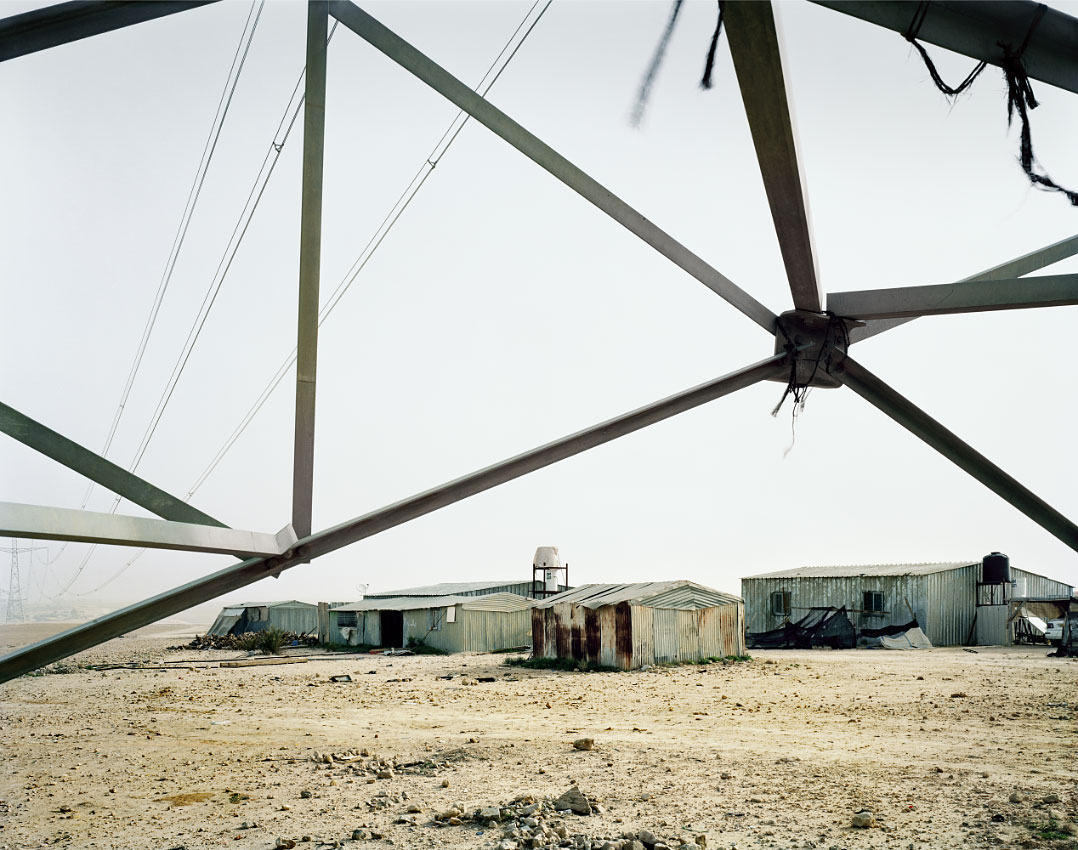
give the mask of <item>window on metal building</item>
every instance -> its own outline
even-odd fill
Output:
[[[771,593],[771,611],[774,616],[788,617],[791,611],[791,605],[790,592],[786,591],[777,591]]]
[[[864,591],[863,596],[863,612],[871,614],[880,614],[885,613],[884,598],[883,592],[877,591]]]

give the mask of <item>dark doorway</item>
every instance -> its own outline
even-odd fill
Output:
[[[381,645],[385,647],[403,647],[403,617],[401,611],[380,611]]]

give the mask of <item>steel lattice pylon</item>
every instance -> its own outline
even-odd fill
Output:
[[[847,386],[1078,552],[1078,527],[848,355],[850,345],[923,315],[1078,304],[1078,275],[1022,277],[1078,253],[1078,235],[956,283],[852,292],[824,293],[819,281],[795,135],[788,104],[780,44],[770,2],[726,1],[726,31],[792,295],[793,309],[778,315],[436,63],[348,0],[313,0],[308,6],[293,501],[292,523],[274,535],[233,529],[0,402],[0,429],[162,518],[158,521],[0,502],[0,534],[251,555],[239,563],[0,658],[1,682],[134,629],[252,583],[763,380],[778,380],[797,390],[810,386]],[[320,263],[327,26],[330,16],[467,113],[756,323],[775,339],[775,355],[741,369],[323,531],[311,532],[319,267]],[[1010,3],[895,0],[891,3],[818,1],[823,5],[903,33],[916,14],[920,19],[918,38],[999,66],[1003,58],[1002,43],[1022,41],[1035,14],[1044,18],[1027,40],[1025,59],[1030,76],[1078,94],[1078,20],[1026,0]],[[204,2],[92,2],[57,5],[0,21],[0,62],[197,6]]]
[[[8,589],[8,597],[5,614],[5,623],[21,622],[25,620],[21,584],[21,577],[18,557],[19,553],[18,541],[13,538],[10,553],[10,571]]]

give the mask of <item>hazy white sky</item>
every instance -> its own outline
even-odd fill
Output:
[[[314,527],[324,527],[765,357],[773,341],[748,320],[482,127],[470,123],[321,331]],[[963,560],[1001,549],[1019,567],[1078,584],[1074,552],[846,389],[812,392],[790,453],[790,405],[771,418],[783,386],[767,382],[338,552],[237,594],[246,598],[350,599],[360,583],[382,588],[452,580],[527,578],[536,545],[558,545],[576,583],[684,577],[737,593],[740,575],[807,564]],[[250,4],[226,2],[0,64],[1,253],[5,320],[0,338],[0,398],[97,452],[104,444]],[[1017,127],[1007,134],[1003,74],[993,67],[954,105],[936,91],[920,59],[898,35],[801,1],[777,4],[824,288],[830,291],[953,281],[1075,233],[1078,214],[1063,197],[1034,191],[1016,163]],[[720,44],[713,91],[696,87],[716,12],[712,2],[687,2],[640,129],[627,122],[638,85],[670,9],[668,3],[555,1],[489,96],[492,101],[777,312],[791,301],[726,43]],[[922,319],[855,347],[859,360],[1067,515],[1078,516],[1074,470],[1073,307]],[[296,126],[138,474],[183,497],[295,344],[301,133]],[[330,295],[457,110],[341,26],[329,49],[322,292]],[[109,458],[128,466],[201,302],[303,63],[305,6],[295,2],[267,2],[177,269]],[[276,532],[290,517],[294,372],[191,501],[234,527]],[[62,597],[87,548],[50,544],[51,567],[37,559],[23,578],[32,599],[65,607],[133,601],[228,564],[229,558],[150,551],[111,582],[132,551],[101,546]],[[477,82],[531,3],[364,3],[366,9],[470,85]],[[0,500],[79,507],[86,485],[79,476],[7,438],[0,440]],[[1058,183],[1077,186],[1078,101],[1070,94],[1034,82],[1042,106],[1032,114],[1035,151]],[[962,79],[973,61],[932,49],[945,78]],[[88,508],[108,511],[113,496],[96,488]],[[4,16],[38,4],[4,3]],[[1043,273],[1078,271],[1074,260]]]

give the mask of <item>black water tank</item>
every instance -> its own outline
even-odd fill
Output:
[[[1009,562],[1009,557],[997,551],[983,557],[982,566],[982,582],[994,584],[1007,583],[1011,582]]]

